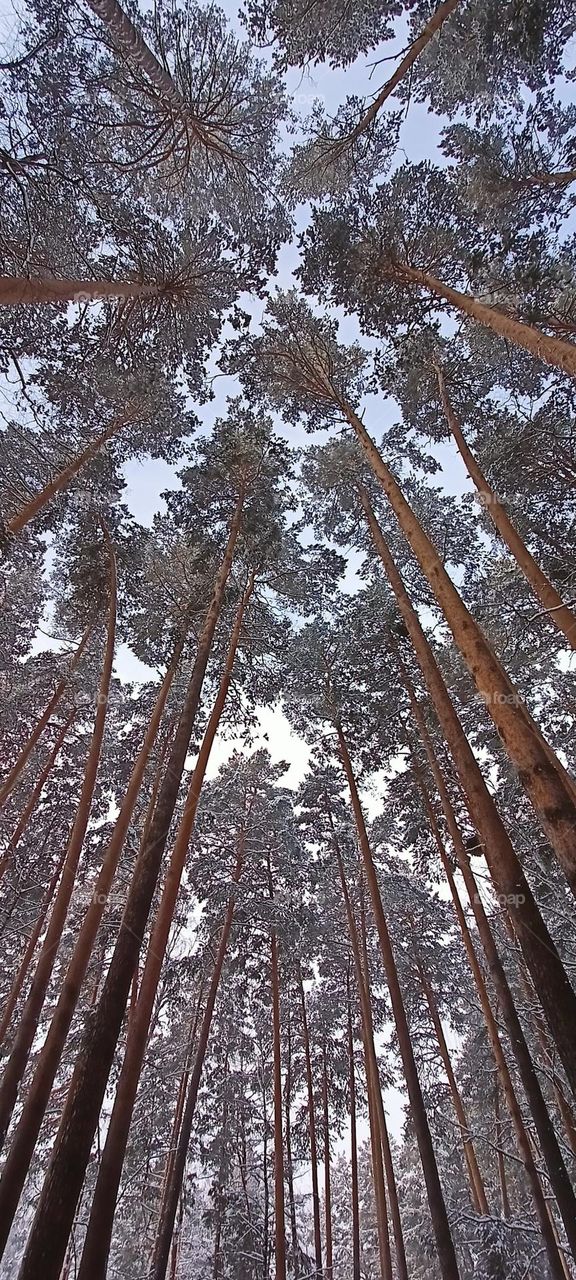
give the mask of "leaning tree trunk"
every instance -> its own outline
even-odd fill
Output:
[[[436,1000],[432,986],[419,958],[417,966],[421,986],[429,1010],[437,1041],[440,1055],[448,1082],[451,1097],[459,1128],[468,1175],[473,1205],[479,1215],[488,1217],[490,1212],[484,1186],[467,1120],[463,1102],[454,1072]]]
[[[569,342],[549,336],[534,326],[514,319],[497,307],[481,302],[472,295],[462,292],[447,285],[428,272],[408,265],[394,263],[389,266],[385,263],[380,267],[383,277],[389,276],[401,283],[412,284],[423,288],[467,316],[496,333],[499,337],[525,350],[538,359],[572,376],[576,376],[576,346]]]
[[[117,1198],[129,1134],[157,991],[203,784],[213,745],[220,723],[228,692],[245,612],[253,590],[254,578],[252,574],[238,606],[218,691],[191,778],[180,823],[175,838],[162,894],[150,935],[138,997],[128,1031],[125,1052],[91,1206],[91,1210],[77,1280],[95,1280],[106,1275]]]
[[[56,959],[75,883],[76,874],[90,815],[103,741],[114,655],[117,599],[116,563],[113,548],[107,531],[103,525],[109,560],[109,610],[106,642],[92,736],[85,767],[77,809],[66,851],[60,882],[29,993],[21,1016],[15,1041],[4,1073],[0,1090],[0,1141],[4,1140],[17,1098],[19,1085],[26,1067]]]
[[[140,790],[181,654],[184,642],[184,637],[178,644],[159,691],[143,742],[135,762],[110,842],[106,850],[98,877],[64,977],[55,1010],[34,1073],[0,1180],[0,1248],[5,1247],[34,1151],[66,1040],[92,954],[94,945]]]
[[[314,1092],[309,1033],[304,989],[300,965],[298,961],[297,968],[297,976],[299,988],[302,1018],[303,1041],[306,1075],[308,1110],[308,1123],[310,1143],[310,1155],[313,1209],[313,1219],[315,1254],[316,1280],[322,1280],[322,1251],[320,1221],[320,1206],[316,1126]]]
[[[479,495],[481,501],[497,531],[508,548],[524,576],[542,605],[550,622],[561,631],[571,648],[576,649],[576,617],[536,562],[509,517],[503,505],[487,481],[472,451],[467,443],[450,398],[441,364],[435,358],[434,363],[444,413],[449,427],[463,461]]]
[[[27,827],[31,817],[37,806],[45,786],[68,733],[76,717],[76,709],[74,709],[62,727],[47,760],[36,781],[35,785],[11,835],[8,839],[6,851],[0,860],[0,881],[13,860],[19,842]]]
[[[0,276],[0,305],[64,304],[105,300],[135,300],[157,297],[166,292],[166,287],[156,282],[83,280],[79,279],[35,278]]]
[[[4,1043],[18,999],[26,981],[37,945],[48,915],[64,863],[66,852],[65,850],[54,870],[41,903],[38,914],[27,943],[5,1005],[0,1023],[0,1047]]]
[[[329,1116],[329,1101],[326,1050],[326,1044],[324,1041],[322,1056],[322,1095],[323,1109],[325,1190],[324,1195],[325,1219],[325,1272],[326,1280],[333,1280],[333,1252],[332,1219],[331,1183],[330,1170],[330,1139]]]
[[[57,705],[60,701],[69,683],[71,677],[78,665],[95,626],[91,623],[85,630],[76,650],[73,655],[67,674],[61,678],[47,705],[30,734],[17,759],[0,789],[0,807],[2,807],[14,789],[28,761],[33,750]]]
[[[350,793],[351,801],[368,884],[398,1039],[413,1121],[420,1154],[442,1280],[459,1280],[459,1271],[423,1098],[393,951],[383,907],[376,873],[353,768],[342,727],[338,724],[336,728],[340,754]]]
[[[449,795],[418,700],[412,695],[411,705],[437,788],[456,858],[463,877],[479,934],[533,1119],[550,1180],[573,1253],[576,1249],[576,1200],[508,983],[479,893]],[[463,934],[468,956],[476,983],[493,1052],[515,1129],[519,1149],[525,1167],[553,1274],[559,1275],[559,1259],[557,1246],[547,1217],[544,1196],[513,1085],[503,1052],[489,998],[467,929]],[[457,893],[439,833],[434,813],[422,779],[419,783],[434,836],[456,905]],[[457,913],[462,928],[462,912]]]
[[[500,1116],[499,1085],[497,1077],[495,1083],[494,1106],[495,1104],[495,1140],[497,1152],[497,1159],[500,1194],[500,1199],[503,1219],[506,1221],[510,1220],[511,1214],[510,1202],[509,1198],[505,1165],[504,1154],[502,1147],[502,1128]]]
[[[147,836],[137,860],[120,929],[100,998],[84,1036],[21,1267],[20,1280],[34,1280],[41,1273],[44,1280],[57,1280],[74,1218],[75,1209],[85,1175],[113,1060],[131,984],[161,867],[162,858],[179,791],[190,741],[199,705],[204,678],[231,568],[242,517],[245,492],[240,489],[221,566],[216,576],[212,598],[202,627],[188,689],[175,733],[168,762]]]
[[[162,100],[167,102],[170,108],[180,116],[194,140],[205,143],[209,142],[209,134],[182,95],[169,73],[158,60],[145,42],[140,32],[116,0],[88,0],[89,6],[107,27],[114,43],[129,61],[134,64],[139,71],[143,72]]]
[[[364,453],[390,504],[399,525],[434,594],[475,684],[497,729],[504,748],[513,764],[562,867],[572,890],[576,895],[576,799],[563,767],[543,741],[540,732],[505,671],[446,571],[440,556],[417,519],[393,476],[357,415],[346,405],[346,414]],[[367,516],[362,486],[358,486],[360,497]]]
[[[358,1165],[357,1118],[355,1069],[354,1054],[354,1042],[350,982],[350,975],[347,971],[348,1050],[349,1068],[349,1088],[351,1147],[351,1210],[352,1232],[352,1280],[361,1280],[360,1261],[360,1221]]]
[[[39,512],[43,510],[55,495],[67,488],[76,475],[95,457],[99,454],[108,441],[114,437],[122,427],[134,419],[134,412],[129,411],[115,416],[109,426],[78,454],[32,499],[12,518],[6,522],[6,531],[10,537],[22,531]]]
[[[481,839],[494,886],[505,901],[544,1012],[553,1039],[573,1090],[576,1095],[576,1048],[572,1029],[576,1024],[576,996],[545,924],[501,818],[456,713],[437,663],[372,510],[365,490],[360,486],[360,494],[374,544],[382,563],[407,630],[452,758],[471,820]]]
[[[373,102],[349,134],[330,142],[327,149],[338,157],[346,153],[357,139],[367,132],[388,98],[392,96],[398,85],[413,67],[418,58],[460,2],[460,0],[444,0],[432,16],[419,35],[412,43],[392,75],[380,91]]]

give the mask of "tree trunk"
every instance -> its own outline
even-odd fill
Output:
[[[123,1062],[93,1197],[77,1280],[95,1280],[106,1275],[117,1198],[128,1139],[158,986],[205,775],[227,697],[245,612],[254,586],[253,573],[239,603],[230,639],[220,684],[192,775],[179,826],[176,834],[163,890],[150,935],[138,999],[128,1033]]]
[[[282,1126],[281,1032],[280,1021],[279,974],[278,961],[278,944],[276,934],[273,930],[271,938],[271,972],[272,994],[274,1069],[274,1176],[275,1198],[275,1280],[286,1280],[285,1218],[284,1197],[284,1172]]]
[[[4,1043],[18,999],[26,980],[38,941],[44,927],[45,921],[53,899],[66,856],[64,851],[53,873],[41,903],[39,912],[28,941],[5,1006],[0,1024],[0,1046]]]
[[[292,1042],[290,1001],[288,999],[287,1014],[287,1038],[285,1092],[285,1119],[286,1171],[288,1191],[291,1238],[292,1263],[295,1280],[298,1280],[300,1270],[298,1255],[298,1242],[294,1182],[291,1129],[292,1070]]]
[[[45,1041],[39,1056],[23,1109],[0,1180],[0,1248],[5,1246],[32,1158],[68,1033],[91,957],[97,934],[151,753],[180,658],[184,642],[184,637],[177,645],[170,665],[162,682],[143,742],[133,768],[110,842],[103,858],[100,871],[68,965]]]
[[[371,105],[350,133],[334,141],[329,149],[339,156],[345,153],[355,141],[367,131],[380,112],[384,104],[414,65],[420,54],[427,46],[461,0],[445,0],[439,6],[419,35],[411,44],[393,74],[380,91]]]
[[[103,300],[134,300],[160,296],[165,290],[161,283],[134,281],[110,281],[48,278],[35,278],[0,276],[0,305],[65,304],[77,302],[81,303]]]
[[[459,1126],[474,1208],[479,1215],[488,1217],[490,1213],[485,1190],[459,1089],[452,1066],[450,1055],[433,989],[420,961],[418,959],[417,966],[422,989],[427,1003],[437,1039],[440,1055],[446,1074],[453,1104]]]
[[[365,945],[365,932],[362,928],[362,951],[364,955],[364,973],[356,923],[346,881],[346,875],[331,814],[329,815],[344,904],[356,975],[356,983],[360,1005],[366,1076],[367,1093],[369,1098],[370,1138],[379,1244],[381,1277],[385,1280],[392,1274],[392,1261],[389,1242],[387,1197],[385,1193],[383,1166],[380,1159],[384,1155],[387,1166],[388,1186],[399,1280],[408,1280],[408,1275],[396,1185],[388,1137],[388,1129],[380,1083],[380,1077],[374,1044],[374,1026],[370,1001],[370,976]],[[371,1118],[374,1111],[374,1124]]]
[[[573,1032],[576,1021],[576,997],[551,937],[542,918],[512,844],[455,711],[433,652],[424,633],[370,505],[366,491],[360,488],[360,494],[374,543],[381,560],[414,648],[415,653],[452,758],[471,820],[480,837],[495,889],[506,904],[543,1009],[553,1039],[573,1091],[576,1096],[576,1049]]]
[[[57,1280],[86,1170],[122,1022],[130,987],[161,866],[162,857],[177,799],[189,744],[199,706],[204,677],[231,567],[241,522],[245,492],[241,488],[232,519],[225,553],[215,581],[213,595],[203,623],[187,692],[174,737],[168,762],[147,836],[137,860],[119,933],[98,1005],[94,1010],[82,1044],[22,1264],[19,1280],[34,1280],[40,1272],[45,1280]]]
[[[316,1128],[314,1093],[309,1034],[305,995],[300,965],[298,961],[297,966],[297,974],[300,996],[302,1019],[303,1041],[305,1060],[308,1107],[308,1125],[309,1129],[314,1232],[315,1260],[315,1280],[322,1280],[322,1249],[320,1223],[320,1206]]]
[[[336,726],[341,758],[348,784],[365,871],[368,883],[397,1034],[411,1110],[423,1171],[442,1280],[459,1280],[459,1271],[422,1094],[391,942],[381,900],[378,882],[353,769],[342,727]]]
[[[478,931],[536,1129],[553,1191],[556,1197],[570,1246],[576,1259],[576,1200],[507,980],[481,899],[449,796],[418,701],[410,699],[437,788],[459,868],[463,876]],[[559,1254],[546,1212],[545,1200],[515,1092],[500,1041],[487,990],[478,965],[470,938],[467,951],[475,979],[494,1056],[515,1129],[518,1146],[526,1170],[553,1276],[559,1277]],[[428,796],[425,806],[445,871],[449,865],[438,830],[434,812]],[[457,896],[451,870],[447,874],[454,902]],[[420,787],[425,798],[427,794],[421,780]]]
[[[356,1093],[354,1053],[354,1043],[349,970],[347,976],[348,1047],[349,1067],[349,1090],[351,1145],[351,1205],[352,1227],[352,1255],[353,1265],[352,1280],[361,1280],[360,1261],[360,1221],[359,1198]]]
[[[158,93],[181,118],[190,130],[191,137],[199,141],[207,142],[206,131],[201,122],[194,114],[190,104],[186,102],[169,73],[161,64],[146,43],[138,29],[115,0],[88,0],[89,6],[107,27],[115,44],[126,58],[145,74],[153,87]]]
[[[388,269],[385,265],[382,270],[384,275],[390,274],[396,280],[420,286],[480,324],[489,328],[504,340],[527,351],[536,358],[572,376],[576,376],[576,346],[569,342],[551,337],[532,325],[513,319],[497,307],[481,302],[473,296],[448,286],[426,271],[406,265],[393,264]]]
[[[210,983],[193,1066],[191,1073],[170,1179],[167,1186],[163,1209],[159,1222],[149,1280],[165,1280],[175,1220],[183,1183],[187,1156],[201,1075],[208,1043],[214,1009],[235,911],[235,900],[232,889],[232,895],[229,901]],[[233,887],[238,884],[243,870],[244,842],[240,839],[232,882]]]
[[[0,808],[4,805],[17,783],[35,746],[67,687],[70,678],[76,669],[94,629],[94,625],[90,624],[85,630],[76,650],[73,654],[67,674],[61,678],[52,696],[29,736],[0,790]]]
[[[77,455],[32,499],[6,524],[7,533],[13,536],[21,531],[50,501],[54,496],[66,488],[74,478],[92,459],[98,455],[107,442],[117,434],[119,430],[129,422],[134,420],[135,412],[127,411],[114,417],[109,426]]]
[[[66,736],[76,717],[76,710],[74,709],[66,721],[57,737],[44,767],[39,775],[34,787],[8,842],[6,851],[0,860],[0,881],[13,860],[18,844],[40,799],[42,792],[65,740]]]
[[[357,415],[347,407],[347,415],[370,465],[388,499],[400,527],[428,582],[445,617],[459,651],[497,729],[504,748],[513,764],[562,867],[572,890],[576,895],[576,806],[572,784],[568,782],[563,767],[543,741],[541,733],[447,573],[439,555],[406,501],[398,485]],[[360,498],[368,519],[361,485]]]
[[[324,1144],[325,1201],[325,1272],[326,1280],[333,1280],[333,1251],[332,1228],[331,1188],[330,1165],[330,1140],[328,1083],[326,1053],[326,1044],[324,1041],[322,1057],[322,1088],[323,1110]]]
[[[29,993],[21,1017],[16,1038],[4,1073],[0,1090],[0,1142],[4,1140],[17,1098],[18,1088],[26,1067],[53,970],[75,884],[75,878],[89,820],[103,741],[115,645],[117,595],[116,563],[114,553],[107,530],[103,525],[109,560],[109,610],[106,641],[92,736],[86,762],[77,809],[66,851],[60,882]]]
[[[443,410],[449,427],[463,461],[491,520],[544,609],[548,618],[563,634],[571,648],[576,649],[576,617],[533,558],[509,517],[504,507],[487,481],[464,437],[461,426],[450,399],[442,367],[436,358],[434,363]]]
[[[502,1130],[500,1116],[499,1086],[497,1077],[495,1084],[495,1134],[497,1153],[498,1170],[502,1213],[503,1219],[507,1221],[511,1218],[511,1211],[508,1191],[504,1157],[504,1153],[501,1145],[502,1139]]]

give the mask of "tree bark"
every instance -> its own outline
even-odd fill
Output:
[[[26,980],[38,941],[43,930],[47,915],[50,908],[64,863],[65,855],[65,850],[53,872],[41,903],[38,915],[30,935],[21,961],[4,1008],[0,1025],[0,1046],[4,1043],[18,999]]]
[[[13,860],[18,844],[28,825],[29,821],[37,806],[43,790],[65,740],[66,736],[76,717],[76,710],[74,709],[62,727],[45,764],[37,779],[29,798],[7,843],[6,851],[0,860],[0,881]]]
[[[426,1187],[442,1280],[459,1280],[459,1271],[422,1094],[391,942],[379,890],[378,882],[353,769],[342,727],[338,724],[336,728],[341,759],[348,784],[365,871],[368,883],[398,1039],[410,1104]]]
[[[17,1098],[19,1085],[26,1067],[53,970],[75,884],[75,879],[90,815],[104,735],[115,645],[117,594],[116,560],[107,529],[103,526],[109,561],[109,608],[106,641],[92,735],[86,761],[78,805],[66,851],[60,882],[29,993],[21,1016],[15,1041],[3,1075],[0,1091],[0,1142],[4,1140]]]
[[[573,789],[562,766],[544,742],[537,726],[446,571],[438,553],[409,506],[393,476],[357,415],[347,405],[346,413],[366,457],[388,500],[400,527],[434,594],[475,684],[495,725],[505,750],[511,761],[556,854],[572,890],[576,895],[576,806]],[[360,498],[369,523],[370,519],[363,498],[363,487],[359,486]]]
[[[361,1280],[360,1261],[360,1221],[359,1198],[358,1159],[356,1093],[355,1068],[354,1057],[354,1042],[350,982],[350,975],[348,970],[347,977],[348,1048],[349,1068],[349,1080],[351,1169],[351,1211],[352,1233],[352,1280]]]
[[[325,1272],[326,1280],[333,1280],[333,1251],[330,1158],[329,1101],[326,1050],[326,1045],[324,1041],[322,1056],[322,1089],[323,1111],[324,1143],[325,1204]]]
[[[549,336],[534,326],[514,319],[497,307],[481,302],[472,295],[460,291],[445,284],[429,272],[404,264],[395,263],[389,266],[384,265],[380,268],[384,276],[389,274],[398,281],[420,286],[480,324],[489,328],[503,339],[527,351],[536,358],[572,376],[576,376],[576,346],[570,342]]]
[[[162,682],[143,742],[135,762],[111,839],[102,861],[101,868],[64,977],[55,1010],[35,1070],[0,1180],[0,1249],[5,1246],[32,1158],[68,1033],[91,957],[99,926],[103,915],[150,756],[153,748],[184,643],[183,637],[176,647],[172,661]]]
[[[245,492],[241,488],[232,519],[225,554],[215,580],[213,595],[203,623],[187,692],[174,737],[168,762],[147,836],[137,861],[119,933],[99,1002],[92,1014],[77,1061],[52,1155],[21,1267],[19,1280],[34,1280],[40,1272],[45,1280],[57,1280],[89,1158],[126,1005],[133,973],[136,966],[183,773],[187,752],[199,705],[204,678],[231,568],[242,517]]]
[[[468,446],[450,398],[441,364],[435,358],[434,363],[442,405],[448,426],[472,481],[491,520],[544,609],[550,622],[559,629],[572,649],[576,649],[576,617],[534,559],[510,519],[504,507],[487,481],[472,451]]]
[[[218,691],[191,778],[180,823],[175,838],[162,895],[151,931],[138,997],[129,1029],[123,1061],[93,1197],[89,1221],[78,1272],[78,1280],[95,1280],[106,1275],[117,1197],[155,1000],[203,784],[213,745],[220,723],[228,692],[245,612],[253,590],[254,578],[252,573],[238,606]]]
[[[333,843],[338,865],[361,1012],[361,1022],[369,1105],[370,1126],[373,1175],[379,1242],[380,1264],[382,1280],[392,1274],[388,1226],[388,1216],[382,1162],[382,1154],[385,1158],[399,1280],[408,1280],[408,1276],[395,1176],[392,1164],[375,1047],[369,984],[369,970],[364,927],[361,934],[361,943],[356,925],[338,842],[331,816],[329,812]]]
[[[44,278],[35,278],[0,276],[0,306],[34,305],[41,304],[63,304],[107,300],[136,300],[159,296],[168,291],[162,284],[154,282],[130,281],[114,281]]]
[[[384,104],[414,65],[420,54],[427,46],[460,2],[460,0],[445,0],[439,6],[419,35],[412,43],[391,77],[379,92],[373,102],[349,134],[330,142],[329,149],[339,156],[345,153],[359,137],[367,131],[380,112]]]
[[[495,1084],[495,1133],[500,1193],[502,1216],[504,1220],[508,1221],[511,1216],[510,1200],[509,1200],[503,1148],[501,1144],[502,1140],[502,1129],[500,1115],[499,1086],[497,1077]]]
[[[186,1162],[202,1069],[208,1044],[213,1015],[235,911],[234,889],[229,901],[207,996],[206,1006],[202,1020],[194,1062],[189,1081],[188,1088],[176,1150],[156,1238],[150,1280],[165,1280],[174,1225],[184,1177]],[[244,842],[240,839],[232,881],[233,886],[237,885],[242,875],[244,855]]]
[[[458,776],[466,806],[473,824],[479,833],[495,889],[505,901],[552,1036],[573,1091],[576,1096],[576,1048],[572,1031],[576,1023],[576,996],[562,964],[554,943],[546,927],[506,830],[458,718],[432,650],[422,628],[372,510],[365,490],[359,490],[372,537],[405,624]]]
[[[442,773],[417,699],[410,700],[437,788],[459,868],[463,877],[476,924],[535,1126],[544,1159],[571,1249],[576,1257],[576,1200],[507,980],[481,899]],[[515,1129],[518,1146],[527,1174],[551,1269],[554,1276],[559,1277],[560,1256],[546,1211],[545,1200],[518,1102],[504,1055],[486,987],[471,943],[463,936],[475,979],[494,1056]],[[421,780],[420,785],[430,823],[455,903],[457,895],[454,880],[438,829],[431,803]]]
[[[78,454],[32,499],[6,524],[7,534],[13,536],[22,531],[27,525],[50,501],[54,496],[66,488],[74,478],[102,449],[108,441],[116,435],[121,428],[134,419],[135,414],[128,411],[114,417],[109,426]]]
[[[430,982],[419,959],[417,965],[421,986],[426,1000],[435,1032],[440,1055],[448,1081],[451,1096],[459,1127],[474,1207],[481,1216],[489,1216],[489,1208],[484,1185],[478,1164],[473,1141],[471,1137],[464,1107],[454,1072],[434,992]]]
[[[282,1125],[281,1037],[278,957],[278,943],[276,933],[274,930],[271,937],[271,976],[272,992],[274,1071],[274,1177],[275,1199],[275,1280],[286,1280],[285,1216],[284,1197],[284,1171]]]
[[[67,674],[60,679],[52,696],[29,736],[0,790],[0,808],[4,805],[17,783],[35,746],[67,687],[70,678],[78,666],[85,649],[94,629],[92,622],[85,630],[81,639],[72,657]]]
[[[314,1092],[309,1033],[304,989],[300,965],[298,961],[297,968],[297,974],[300,996],[302,1019],[303,1041],[305,1060],[308,1106],[308,1124],[310,1140],[311,1173],[312,1189],[314,1238],[315,1252],[316,1280],[322,1280],[322,1249],[320,1223],[320,1204],[318,1170]]]
[[[288,1192],[291,1240],[292,1264],[295,1280],[298,1280],[300,1270],[298,1255],[298,1242],[294,1182],[291,1130],[292,1069],[292,1039],[290,1002],[288,1001],[287,1015],[286,1054],[285,1103],[286,1164],[286,1171]]]

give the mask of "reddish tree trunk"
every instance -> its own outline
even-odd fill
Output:
[[[138,998],[129,1028],[124,1057],[92,1202],[90,1217],[78,1273],[78,1280],[93,1280],[106,1274],[117,1197],[128,1138],[157,990],[199,801],[212,748],[219,726],[229,688],[244,616],[254,585],[252,574],[238,607],[230,639],[220,684],[192,775],[181,819],[175,838],[163,891],[151,931]]]
[[[538,359],[572,376],[576,376],[576,348],[572,343],[551,337],[534,326],[514,319],[498,308],[482,302],[472,295],[464,293],[445,284],[430,273],[411,266],[395,264],[389,268],[383,266],[383,275],[389,274],[399,281],[419,286],[440,298],[450,306],[496,333],[499,337],[528,352]]]
[[[292,1265],[295,1280],[297,1280],[300,1272],[298,1253],[298,1244],[293,1164],[291,1130],[292,1069],[292,1040],[290,1003],[288,1002],[287,1014],[286,1057],[285,1100],[285,1132],[286,1154],[286,1172],[288,1191],[291,1238]]]
[[[507,981],[475,880],[442,773],[417,699],[411,697],[411,703],[436,784],[458,864],[464,880],[481,941],[506,1025],[521,1079],[528,1101],[553,1189],[571,1247],[576,1257],[576,1200]],[[527,1174],[552,1273],[557,1278],[560,1274],[560,1256],[546,1211],[545,1200],[518,1102],[504,1055],[486,987],[467,931],[463,936],[477,987],[494,1056],[515,1129],[518,1146]],[[421,780],[421,788],[430,822],[445,871],[449,866],[430,800]],[[451,868],[447,875],[455,904],[458,899]],[[459,911],[459,922],[464,914]]]
[[[146,839],[137,860],[118,937],[99,1001],[83,1040],[21,1268],[20,1280],[35,1280],[40,1272],[45,1280],[57,1280],[85,1174],[129,993],[130,987],[161,866],[162,858],[178,794],[216,626],[219,618],[241,523],[245,492],[241,489],[232,519],[225,553],[215,581],[213,596],[205,618],[183,708],[178,721],[166,770]]]
[[[37,918],[29,938],[3,1012],[0,1024],[0,1045],[2,1045],[10,1026],[12,1016],[29,971],[37,944],[43,929],[56,889],[66,856],[64,851],[54,871],[42,900]]]
[[[320,1206],[316,1127],[314,1092],[309,1033],[304,989],[300,966],[298,962],[297,973],[300,996],[302,1019],[303,1040],[306,1074],[308,1109],[308,1123],[310,1142],[311,1174],[312,1188],[313,1216],[316,1274],[316,1280],[322,1280],[322,1249],[320,1223]]]
[[[471,820],[480,837],[496,891],[506,903],[530,973],[534,982],[553,1039],[573,1090],[576,1095],[576,1048],[572,1029],[576,1023],[576,998],[553,941],[546,927],[506,830],[454,709],[437,663],[372,510],[366,492],[360,486],[360,494],[372,537],[414,648],[415,653],[452,758]]]
[[[165,291],[161,284],[154,282],[89,280],[0,276],[0,305],[63,304],[107,300],[131,300],[158,296]]]
[[[274,1092],[274,1179],[275,1201],[275,1280],[286,1280],[285,1214],[284,1197],[284,1174],[282,1120],[281,1034],[280,1013],[278,946],[276,934],[273,930],[271,940],[271,973],[273,1024]]]
[[[0,790],[0,808],[4,805],[17,783],[24,769],[33,750],[66,688],[72,675],[80,661],[94,628],[92,623],[86,629],[72,658],[66,676],[61,678],[43,713],[42,713]]]
[[[349,1088],[351,1147],[351,1209],[352,1231],[352,1263],[353,1267],[352,1280],[361,1280],[360,1265],[360,1219],[359,1196],[358,1161],[355,1065],[354,1060],[354,1042],[350,985],[350,976],[348,971],[347,978],[348,1047],[349,1067]]]
[[[576,617],[535,561],[510,519],[504,507],[487,481],[472,451],[468,445],[450,399],[443,370],[439,362],[434,361],[442,405],[448,425],[463,461],[490,518],[543,607],[549,619],[563,634],[571,648],[576,649]]]
[[[3,1142],[17,1098],[18,1088],[26,1067],[59,947],[75,883],[75,878],[89,820],[99,764],[106,719],[115,643],[117,592],[116,567],[114,552],[106,529],[104,529],[109,559],[109,610],[106,643],[91,741],[84,771],[80,796],[72,829],[68,843],[60,881],[29,993],[19,1024],[17,1035],[4,1073],[0,1090],[0,1137]]]
[[[473,1205],[477,1213],[483,1216],[489,1216],[489,1208],[485,1190],[468,1124],[464,1107],[454,1072],[434,992],[427,976],[420,962],[418,960],[418,970],[423,993],[427,1002],[437,1041],[440,1055],[446,1075],[454,1108],[459,1126],[465,1160],[469,1179]]]
[[[13,860],[19,842],[40,799],[42,792],[65,740],[67,734],[73,723],[76,716],[75,709],[68,718],[57,737],[44,767],[39,775],[31,794],[13,831],[7,842],[7,850],[0,860],[0,879],[2,878],[7,868]]]
[[[115,417],[107,428],[77,455],[50,482],[11,519],[7,522],[6,529],[9,534],[14,535],[20,532],[50,501],[58,493],[67,487],[74,478],[102,449],[109,440],[126,424],[133,419],[134,413],[126,412]]]
[[[562,867],[572,890],[576,895],[576,806],[572,784],[567,781],[565,770],[549,748],[515,688],[449,576],[439,555],[404,497],[400,488],[357,415],[346,405],[346,414],[364,453],[389,502],[399,525],[432,590],[465,663],[495,725],[505,750],[513,764]],[[363,508],[370,524],[365,491],[359,485],[359,493]]]
[[[66,971],[47,1035],[38,1060],[22,1112],[0,1180],[0,1245],[4,1247],[13,1221],[49,1100],[52,1087],[92,953],[98,930],[105,908],[145,773],[183,647],[182,639],[177,646],[170,666],[161,685],[142,745],[137,756],[110,842],[104,856],[96,883]]]
[[[342,727],[337,724],[336,728],[340,754],[347,781],[380,945],[409,1099],[411,1112],[418,1144],[430,1210],[442,1280],[457,1280],[459,1272],[420,1084],[401,990],[393,951],[383,907],[376,873],[353,768]]]
[[[325,1272],[326,1280],[333,1280],[333,1252],[330,1159],[329,1097],[328,1092],[328,1082],[326,1052],[326,1046],[324,1042],[322,1057],[322,1089],[323,1111],[324,1143],[325,1202]]]

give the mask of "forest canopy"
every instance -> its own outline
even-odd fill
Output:
[[[240,8],[190,0],[7,0],[0,13],[0,603],[1,650],[0,893],[0,1278],[48,1280],[576,1280],[576,664],[576,13],[572,0],[250,0]]]

